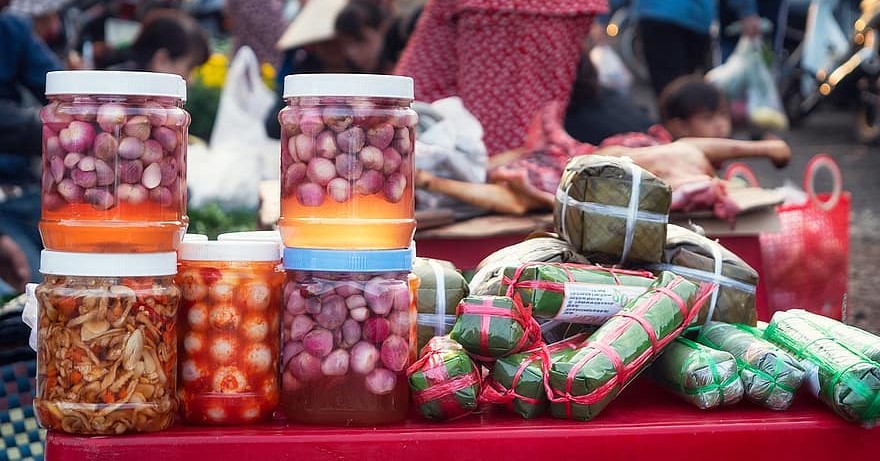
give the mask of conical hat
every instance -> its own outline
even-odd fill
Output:
[[[335,21],[340,12],[347,4],[349,0],[309,0],[285,31],[275,47],[284,50],[333,38],[335,34]]]

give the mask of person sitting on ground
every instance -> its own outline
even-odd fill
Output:
[[[662,91],[658,100],[658,107],[662,125],[671,135],[675,139],[687,137],[698,137],[729,138],[731,134],[731,119],[726,98],[721,90],[707,82],[701,77],[692,75],[681,77],[673,81]]]

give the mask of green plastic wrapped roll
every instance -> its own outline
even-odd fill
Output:
[[[680,337],[665,348],[664,353],[650,366],[652,376],[682,399],[701,409],[710,409],[737,403],[743,399],[743,385],[739,377],[736,361],[732,355],[726,352],[713,349]]]
[[[562,341],[571,337],[584,333],[588,336],[597,330],[597,326],[592,325],[576,324],[549,319],[535,319],[540,326],[541,336],[543,340],[546,344],[551,344]]]
[[[631,300],[644,293],[655,279],[650,272],[613,269],[597,266],[582,265],[567,263],[545,263],[537,262],[507,267],[504,271],[503,283],[498,294],[508,296],[517,300],[526,306],[531,306],[532,313],[535,318],[549,318],[574,323],[601,325]]]
[[[837,414],[848,421],[858,422],[866,426],[874,426],[880,416],[880,365],[846,347],[835,338],[829,336],[803,317],[785,312],[776,312],[764,334],[764,338],[788,351],[800,360],[806,371],[806,380],[811,390],[816,395]]]
[[[586,155],[572,158],[568,163],[563,173],[554,204],[554,222],[558,233],[592,262],[622,264],[629,261],[660,262],[666,240],[666,227],[671,200],[671,189],[666,183],[627,159],[597,155]]]
[[[552,362],[550,370],[551,402],[551,413],[554,417],[582,420],[590,420],[599,414],[668,344],[674,340],[695,317],[709,292],[708,286],[698,286],[672,273],[662,272],[648,292],[633,300],[621,311],[602,326],[577,350],[565,353]]]
[[[456,319],[455,310],[459,302],[469,294],[469,289],[466,279],[455,267],[451,262],[421,257],[414,259],[412,273],[419,277],[420,281],[418,290],[417,319],[417,328],[418,348],[421,349],[433,336],[441,336],[449,333]]]
[[[650,270],[668,270],[694,282],[704,282],[716,284],[718,288],[700,314],[697,323],[701,324],[708,320],[755,325],[757,320],[755,302],[758,273],[742,259],[716,242],[687,229],[674,225],[668,225],[666,242],[661,263],[649,265]]]
[[[858,328],[821,315],[809,312],[804,310],[797,309],[786,311],[792,315],[796,315],[805,319],[813,324],[828,335],[837,338],[842,344],[851,349],[864,355],[875,362],[880,363],[880,337]]]
[[[540,339],[540,328],[528,309],[509,297],[495,296],[469,296],[461,301],[457,307],[457,319],[450,333],[450,337],[461,344],[473,357],[483,361],[489,361],[530,348]]]
[[[736,358],[747,399],[767,408],[775,410],[784,410],[790,407],[796,393],[804,379],[804,370],[795,358],[771,343],[760,338],[761,334],[756,328],[750,326],[717,322],[707,322],[698,334],[697,341],[709,347],[728,352]]]
[[[547,372],[547,358],[553,359],[565,351],[572,350],[588,338],[586,334],[581,334],[556,343],[498,359],[493,366],[492,371],[484,385],[482,397],[486,402],[504,405],[509,409],[527,419],[539,416],[545,412],[547,407],[547,400],[545,386],[545,379]]]
[[[511,266],[515,267],[525,263],[536,262],[551,262],[587,264],[588,260],[567,242],[551,234],[545,236],[530,238],[514,245],[497,250],[479,263],[469,285],[471,294],[476,295],[496,295],[500,293],[504,269]]]
[[[461,346],[447,336],[432,338],[423,350],[421,358],[407,369],[408,378],[414,402],[423,416],[430,420],[443,421],[455,419],[469,414],[477,409],[480,392],[480,371]]]

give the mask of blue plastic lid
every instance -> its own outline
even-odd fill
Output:
[[[283,265],[286,270],[319,271],[328,272],[380,272],[411,271],[413,253],[411,249],[377,250],[331,250],[317,249],[285,248],[283,254]]]

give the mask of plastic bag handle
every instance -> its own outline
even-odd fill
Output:
[[[813,203],[825,211],[830,211],[835,207],[839,200],[842,192],[842,174],[838,164],[833,159],[829,154],[820,154],[813,157],[809,162],[805,170],[804,177],[804,188]],[[831,173],[833,182],[831,197],[826,201],[820,201],[815,191],[815,179],[817,174],[823,167]]]
[[[729,165],[725,173],[725,179],[729,181],[737,178],[743,180],[749,187],[760,187],[759,182],[753,170],[746,164],[740,162],[736,162]]]

